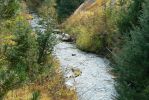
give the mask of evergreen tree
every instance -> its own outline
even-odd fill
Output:
[[[117,70],[119,76],[117,82],[117,90],[119,94],[120,95],[116,98],[119,100],[149,100],[149,77],[148,79],[149,73],[149,44],[149,21],[149,1],[147,0],[145,0],[145,3],[143,3],[143,9],[142,13],[144,13],[139,17],[139,21],[140,27],[137,27],[133,29],[130,33],[131,37],[131,41],[130,39],[126,39],[127,42],[125,44],[122,49],[121,53],[118,58],[115,59],[117,66],[115,67]]]
[[[125,0],[120,0],[121,9],[119,17],[120,17],[120,20],[118,22],[118,26],[120,33],[125,34],[125,33],[129,33],[129,32],[133,27],[134,25],[138,25],[138,27],[140,23],[139,22],[139,16],[141,15],[142,3],[144,0],[127,0],[129,1]]]

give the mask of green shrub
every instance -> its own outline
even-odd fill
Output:
[[[95,53],[99,52],[102,47],[102,39],[101,41],[100,36],[97,35],[99,34],[96,34],[89,32],[90,31],[85,28],[86,27],[80,26],[82,27],[78,26],[80,27],[76,28],[78,34],[77,37],[76,44],[78,47],[79,48],[85,51],[92,52],[97,52]]]
[[[0,0],[0,9],[1,15],[0,13],[0,18],[9,18],[15,15],[17,15],[15,14],[19,11],[20,5],[19,4],[19,0]]]

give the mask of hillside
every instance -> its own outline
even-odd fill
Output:
[[[100,7],[104,6],[105,3],[111,3],[111,7],[113,5],[115,5],[116,1],[117,0],[86,0],[74,13],[72,16],[76,15],[81,12],[88,11],[93,11],[94,12],[96,8],[96,11],[98,7]],[[99,9],[98,8],[98,10],[99,10]]]
[[[76,38],[76,43],[79,48],[83,50],[91,52],[100,53],[103,51],[105,51],[106,47],[111,48],[113,42],[113,34],[115,34],[117,29],[115,26],[116,15],[116,11],[112,10],[113,9],[117,7],[118,7],[115,0],[106,0],[108,1],[102,0],[87,0],[69,17],[63,25],[65,27],[64,30],[66,32],[70,34]],[[113,18],[115,19],[112,19]]]

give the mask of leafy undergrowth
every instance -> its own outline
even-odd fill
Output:
[[[65,86],[63,77],[61,72],[59,68],[60,65],[59,64],[57,60],[55,58],[53,61],[53,67],[52,67],[50,72],[49,70],[49,75],[45,77],[41,77],[43,78],[37,80],[36,82],[26,85],[25,85],[20,88],[9,91],[5,97],[4,96],[4,100],[23,100],[21,99],[26,100],[38,100],[38,99],[40,100],[77,100],[77,96],[75,90],[71,90],[69,89]],[[39,98],[37,99],[33,99],[35,98]]]

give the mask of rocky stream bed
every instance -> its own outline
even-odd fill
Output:
[[[74,44],[70,42],[63,42],[58,40],[59,42],[55,45],[53,54],[60,62],[62,71],[64,75],[65,80],[65,84],[71,89],[75,89],[77,93],[78,97],[79,100],[112,100],[116,94],[116,92],[114,86],[114,82],[113,78],[114,78],[109,72],[111,69],[110,65],[109,67],[109,62],[107,59],[99,57],[98,55],[93,54],[84,52],[76,48],[75,44]],[[44,28],[40,25],[37,23],[42,19],[38,17],[39,16],[33,14],[33,18],[30,22],[33,28],[38,28],[42,31],[44,31]]]

